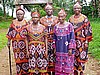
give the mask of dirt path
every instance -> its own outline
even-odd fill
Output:
[[[9,60],[8,55],[8,48],[6,47],[3,49],[2,50],[0,53],[0,75],[10,75],[9,72],[9,63],[8,58]],[[91,58],[89,54],[89,60],[87,64],[86,65],[85,75],[100,75],[100,64],[99,66],[98,61],[94,60],[92,57]],[[16,71],[14,59],[12,50],[11,52],[12,60],[12,67],[13,75],[16,75]]]

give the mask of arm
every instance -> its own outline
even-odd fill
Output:
[[[86,22],[85,23],[85,28],[84,26],[85,31],[86,43],[92,41],[92,28],[89,21],[88,21]]]
[[[27,58],[29,58],[29,54],[28,47],[28,39],[26,37],[25,42],[26,40],[26,46],[27,54]]]
[[[72,25],[71,24],[69,30],[70,28],[69,32],[70,30],[70,38],[69,45],[68,50],[69,48],[68,53],[70,55],[72,55],[73,50],[77,49],[76,48],[76,44],[75,39],[74,30]]]
[[[48,43],[47,36],[45,36],[45,41],[46,47],[45,45],[46,49],[46,57],[48,54]]]
[[[86,17],[84,21],[85,23],[85,28],[84,26],[85,34],[85,46],[87,49],[88,45],[88,44],[91,40],[92,42],[92,28],[90,24],[90,23]]]

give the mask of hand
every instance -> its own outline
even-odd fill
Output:
[[[69,49],[68,51],[68,55],[71,56],[72,54],[72,49]]]
[[[88,44],[86,42],[85,45],[86,49],[88,46]]]
[[[11,44],[10,41],[10,40],[8,40],[7,45],[9,48]]]
[[[26,57],[29,58],[29,52],[27,52]]]

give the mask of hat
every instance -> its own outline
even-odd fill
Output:
[[[78,1],[73,7],[74,8],[80,8],[81,10],[82,7],[79,3]]]
[[[58,15],[62,14],[66,16],[67,15],[64,9],[61,9],[58,13]]]
[[[49,8],[53,9],[51,8],[53,8],[52,5],[51,6],[48,2],[46,6],[45,5],[45,10]]]

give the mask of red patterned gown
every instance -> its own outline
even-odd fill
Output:
[[[54,72],[55,68],[54,70],[55,64],[55,49],[54,44],[56,43],[53,42],[54,32],[53,34],[53,29],[58,20],[58,18],[57,17],[52,15],[53,16],[48,17],[48,16],[43,17],[40,19],[41,23],[42,24],[46,27],[46,31],[47,30],[49,34],[48,35],[48,62],[49,60],[48,68],[48,72],[52,72],[50,71]]]
[[[78,18],[75,18],[75,15],[71,16],[69,20],[73,25],[74,26],[75,34],[76,43],[76,47],[77,51],[76,49],[75,60],[75,69],[81,71],[83,71],[85,66],[84,63],[87,62],[88,58],[88,54],[87,56],[88,52],[88,47],[84,44],[87,44],[88,46],[88,44],[92,39],[92,30],[90,24],[90,23],[85,15],[81,14],[80,15]]]
[[[11,25],[10,26],[9,30],[7,34],[7,38],[12,40],[12,46],[14,54],[15,61],[16,63],[16,67],[17,75],[24,75],[22,74],[28,75],[28,70],[29,66],[27,56],[26,57],[27,53],[26,42],[26,38],[25,33],[27,33],[27,32],[26,28],[27,24],[25,20],[22,21],[22,23],[18,23],[20,22],[16,20],[13,20]],[[21,24],[21,26],[18,25]]]
[[[33,74],[38,75],[42,74],[46,75],[48,66],[47,56],[46,52],[47,53],[46,49],[47,51],[46,46],[46,35],[47,33],[45,31],[45,27],[43,25],[39,24],[37,27],[37,28],[32,27],[35,25],[32,25],[32,22],[30,20],[29,25],[27,28],[28,32],[27,38],[28,36],[28,41],[29,55],[29,69],[30,75],[35,75]]]

